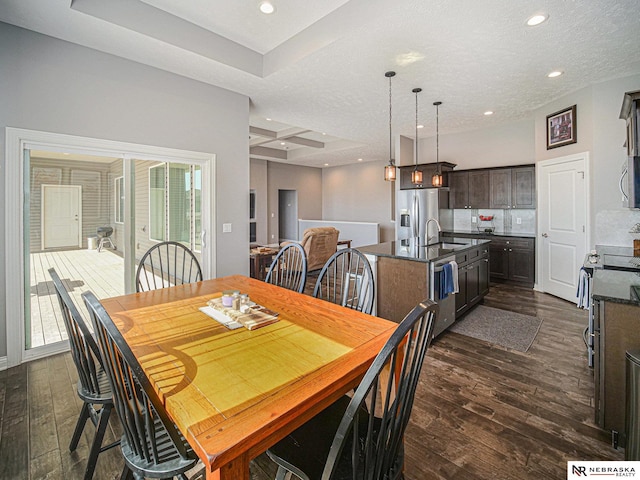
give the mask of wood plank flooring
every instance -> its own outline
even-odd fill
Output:
[[[565,301],[526,289],[495,284],[485,301],[485,305],[543,317],[543,323],[535,342],[527,353],[516,352],[447,331],[437,339],[428,353],[406,438],[406,480],[453,479],[565,479],[567,460],[623,460],[623,451],[611,449],[608,434],[593,425],[593,373],[587,366],[582,334],[587,321],[586,312]],[[89,426],[76,452],[70,454],[68,446],[81,404],[75,392],[76,372],[69,354],[63,354],[22,365],[0,373],[0,479],[81,479],[94,429]],[[100,455],[94,479],[117,479],[123,465],[119,450],[115,448]],[[252,480],[275,478],[275,468],[263,454],[251,463]],[[119,425],[114,414],[105,443],[119,437]]]

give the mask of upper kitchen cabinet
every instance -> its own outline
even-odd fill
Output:
[[[428,164],[420,164],[416,166],[407,166],[399,167],[400,173],[400,190],[413,189],[417,189],[432,188],[431,180],[436,171],[436,163],[432,163]],[[455,165],[447,162],[440,162],[439,164],[441,173],[443,174],[443,187],[449,186],[448,177]],[[423,180],[422,184],[413,184],[411,180],[411,175],[415,168],[422,172]]]
[[[457,209],[480,208],[489,208],[490,204],[490,170],[469,170],[449,173],[450,199],[450,208]]]
[[[531,165],[519,167],[490,169],[490,208],[509,209],[533,209],[536,207],[535,184],[535,167]]]

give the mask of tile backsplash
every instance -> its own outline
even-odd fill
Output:
[[[452,211],[453,213],[453,231],[469,231],[482,230],[486,227],[494,227],[496,233],[519,233],[534,234],[536,230],[536,211],[531,209],[515,209],[511,210],[495,209],[456,209]],[[479,217],[482,216],[493,216],[492,222],[480,221]]]

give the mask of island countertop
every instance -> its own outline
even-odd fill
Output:
[[[411,238],[365,246],[357,247],[358,250],[365,254],[384,257],[424,262],[436,261],[444,257],[457,254],[484,244],[489,244],[491,240],[454,237],[448,237],[440,242],[432,245],[426,245],[417,238]]]

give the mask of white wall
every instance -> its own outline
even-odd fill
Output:
[[[394,183],[384,181],[384,167],[387,161],[381,161],[327,168],[322,170],[322,211],[324,220],[336,220],[379,223],[380,229],[380,240],[384,242],[393,240],[395,236],[395,223],[391,221],[392,205],[391,199],[394,194]]]
[[[268,243],[278,242],[279,224],[278,220],[279,214],[279,203],[278,190],[295,190],[298,194],[298,218],[309,219],[323,219],[322,200],[322,169],[318,168],[292,165],[269,161],[267,165],[268,197],[267,201],[268,231]]]
[[[216,243],[215,262],[218,276],[236,273],[248,273],[248,202],[249,176],[248,145],[249,101],[247,97],[156,69],[15,27],[0,22],[0,129],[0,183],[14,180],[5,178],[5,127],[12,127],[204,152],[216,154]],[[0,257],[0,305],[6,305],[5,292],[6,273],[5,257],[13,253],[4,251]],[[6,355],[6,317],[3,307],[0,311],[0,357]],[[0,238],[4,240],[5,212],[4,207],[0,209]],[[222,223],[233,222],[233,233],[221,234]]]

